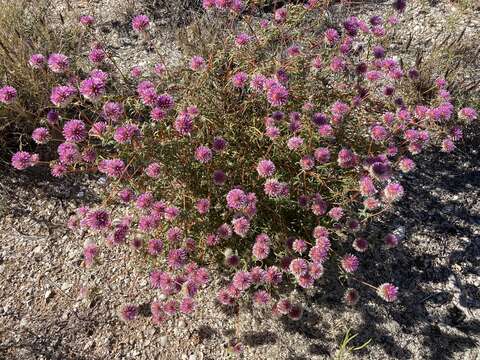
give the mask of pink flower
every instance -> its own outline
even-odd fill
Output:
[[[12,157],[11,162],[12,166],[18,170],[23,170],[31,166],[32,166],[32,154],[29,153],[24,151],[20,151],[15,153]]]
[[[341,265],[344,270],[349,273],[353,273],[357,270],[359,266],[359,262],[358,258],[354,255],[345,255],[341,260]]]
[[[389,183],[384,189],[383,194],[387,202],[394,202],[399,200],[404,194],[404,190],[402,186],[398,183]]]
[[[205,67],[205,61],[203,57],[199,56],[193,56],[191,60],[190,61],[190,69],[194,71],[196,71],[203,70]]]
[[[308,264],[305,259],[298,258],[291,261],[289,268],[292,274],[296,276],[306,275],[308,272]]]
[[[287,89],[282,85],[278,84],[271,86],[268,90],[267,95],[267,99],[270,104],[275,107],[279,107],[284,105],[287,103],[289,94]]]
[[[199,213],[200,214],[204,215],[204,214],[208,213],[210,206],[210,200],[208,199],[199,199],[196,203],[196,208]]]
[[[359,237],[355,239],[353,243],[353,247],[356,251],[361,252],[365,252],[368,248],[368,242],[365,238],[361,237]]]
[[[154,163],[149,164],[145,170],[146,175],[152,178],[157,178],[160,176],[161,172],[161,167],[159,163],[154,162]]]
[[[45,57],[41,54],[32,54],[29,60],[29,65],[34,69],[40,69],[44,66],[45,62]]]
[[[120,318],[124,321],[131,321],[135,319],[138,315],[139,310],[137,306],[131,304],[127,304],[127,305],[122,306],[119,312]]]
[[[163,248],[163,242],[159,239],[150,239],[148,243],[148,253],[153,256],[159,255],[162,252]]]
[[[95,20],[93,16],[87,15],[83,15],[82,17],[81,15],[79,20],[82,25],[86,26],[90,26],[94,24]]]
[[[239,88],[243,88],[246,84],[248,80],[248,75],[244,72],[238,72],[233,76],[232,81],[234,87]]]
[[[204,146],[200,146],[196,149],[195,154],[195,156],[196,160],[202,163],[206,163],[212,160],[212,152],[208,147]]]
[[[38,144],[44,144],[48,142],[50,136],[49,131],[48,129],[43,127],[38,127],[40,128],[36,128],[32,133],[32,139]]]
[[[52,72],[59,73],[64,73],[69,67],[69,60],[66,55],[55,53],[49,56],[48,61],[48,66]]]
[[[257,169],[258,174],[262,177],[270,177],[274,175],[276,170],[276,168],[273,162],[269,160],[261,160],[258,164],[256,169]]]
[[[60,107],[63,107],[69,104],[73,97],[77,92],[77,91],[74,87],[70,86],[58,86],[53,88],[51,94],[50,99],[53,104]],[[1,100],[1,95],[0,97],[0,102]]]
[[[67,141],[76,142],[81,142],[86,139],[87,134],[86,129],[85,123],[80,120],[74,119],[65,123],[64,125],[62,134]]]
[[[252,296],[253,301],[255,305],[262,306],[268,304],[271,300],[271,296],[264,290],[257,290]]]
[[[399,240],[397,236],[391,233],[388,233],[384,238],[385,246],[386,244],[387,248],[393,248],[397,246],[399,242]]]
[[[476,120],[478,116],[476,111],[475,110],[475,109],[468,107],[466,107],[459,110],[458,115],[459,118],[464,120],[471,121]]]
[[[398,287],[397,287],[390,283],[385,283],[381,285],[380,285],[377,290],[377,294],[383,299],[388,302],[393,302],[397,300],[398,294]]]
[[[243,238],[246,237],[247,234],[250,228],[250,224],[249,220],[244,217],[240,217],[233,220],[232,219],[233,230],[236,234]]]
[[[132,27],[135,31],[140,32],[145,31],[148,27],[150,23],[150,22],[149,18],[145,15],[136,15],[132,20]]]
[[[352,288],[348,288],[350,289],[347,289],[344,295],[344,300],[347,305],[352,306],[356,304],[358,302],[359,298],[359,294],[357,290]]]
[[[251,286],[252,282],[251,278],[250,273],[246,272],[239,272],[234,275],[232,282],[233,286],[237,289],[241,291],[245,291],[246,290]]]
[[[278,9],[277,9],[274,14],[274,20],[278,23],[282,23],[286,20],[287,16],[287,9],[283,7]]]
[[[234,189],[230,190],[226,197],[228,207],[232,209],[239,210],[243,208],[247,205],[247,197],[244,191],[243,191],[239,189]]]

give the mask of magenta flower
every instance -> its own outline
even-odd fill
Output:
[[[471,121],[476,120],[478,117],[477,113],[475,109],[468,107],[466,107],[459,110],[458,115],[459,118],[464,120]]]
[[[402,172],[407,173],[413,171],[415,168],[415,164],[413,160],[409,158],[405,157],[401,159],[400,160],[398,164],[399,168]]]
[[[306,275],[308,272],[308,265],[307,261],[301,258],[296,258],[298,259],[295,259],[290,262],[289,269],[292,274],[296,276]]]
[[[226,196],[227,203],[228,207],[232,209],[239,210],[243,208],[247,205],[247,198],[245,192],[239,189],[233,189],[229,191],[229,192]]]
[[[353,245],[352,245],[355,250],[359,252],[365,252],[368,248],[368,242],[365,238],[361,237],[359,237],[354,240]]]
[[[43,144],[47,143],[50,137],[49,131],[48,129],[43,127],[38,127],[40,128],[36,128],[32,133],[32,139],[38,144]]]
[[[199,213],[200,214],[204,215],[204,214],[208,213],[210,206],[210,200],[205,198],[206,199],[199,199],[196,203],[196,208]]]
[[[350,255],[345,255],[341,260],[341,265],[344,270],[349,273],[353,273],[357,270],[359,266],[359,262],[358,258],[354,255],[348,254]]]
[[[200,56],[193,56],[190,61],[190,69],[194,71],[198,71],[203,70],[206,66],[206,64],[204,58]]]
[[[67,172],[67,167],[64,165],[60,163],[55,164],[51,165],[51,175],[57,178],[63,177]]]
[[[151,110],[150,115],[151,118],[154,122],[158,122],[165,118],[167,114],[165,110],[159,107],[155,107]]]
[[[132,19],[132,23],[131,23],[133,30],[137,31],[138,32],[142,32],[146,30],[149,26],[150,22],[149,18],[145,15],[137,15]]]
[[[264,290],[257,290],[252,296],[253,303],[258,306],[263,306],[268,304],[271,300],[271,296]]]
[[[397,287],[390,283],[385,283],[381,285],[380,285],[377,290],[377,294],[383,299],[388,302],[394,302],[398,297],[398,287]]]
[[[80,120],[74,119],[65,123],[63,129],[62,133],[66,141],[75,142],[81,142],[86,139],[87,133],[85,123]]]
[[[279,84],[278,84],[271,86],[268,90],[267,95],[267,99],[270,104],[275,107],[279,107],[284,105],[287,103],[289,94],[287,89],[283,86]]]
[[[399,240],[397,236],[391,233],[388,233],[384,238],[385,246],[386,244],[387,248],[393,248],[397,246],[399,242]]]
[[[202,163],[206,163],[212,160],[213,155],[211,149],[206,146],[199,146],[195,151],[195,156],[196,160]]]
[[[99,163],[98,168],[99,171],[109,176],[110,177],[120,177],[126,169],[125,164],[121,159],[112,159],[110,160],[103,160]]]
[[[278,9],[277,9],[274,14],[274,20],[278,23],[282,23],[286,20],[287,16],[287,9],[283,7]]]
[[[130,73],[131,77],[136,78],[138,78],[142,76],[143,71],[141,67],[139,66],[134,66],[130,69]]]
[[[247,45],[250,41],[251,40],[251,36],[245,33],[239,33],[235,38],[235,44],[238,46],[242,46]]]
[[[399,200],[404,194],[404,190],[402,186],[398,183],[389,183],[384,189],[383,194],[387,202],[394,202]]]
[[[238,72],[233,76],[232,81],[234,87],[239,88],[243,88],[246,84],[248,80],[248,75],[244,72]]]
[[[148,241],[147,250],[148,248],[148,253],[153,256],[157,256],[157,255],[161,254],[161,253],[163,249],[163,244],[162,240],[158,239],[151,239]]]
[[[117,102],[106,102],[103,106],[102,110],[102,114],[105,119],[115,123],[116,122],[117,122],[121,119],[124,114],[124,108],[122,104]]]
[[[270,250],[269,244],[261,241],[256,241],[253,246],[252,248],[252,252],[253,256],[256,260],[263,260],[267,258],[269,256]]]
[[[179,308],[180,312],[185,313],[183,314],[188,314],[192,313],[195,309],[195,304],[194,300],[190,297],[184,297],[180,303]]]
[[[50,99],[52,103],[56,106],[61,107],[68,105],[77,91],[74,87],[70,86],[58,86],[53,88],[51,94]],[[1,96],[0,99],[1,101]]]
[[[187,252],[183,249],[173,249],[169,251],[167,259],[168,265],[169,265],[171,269],[175,270],[179,269],[185,265],[187,258]]]
[[[131,304],[127,304],[127,305],[122,306],[119,312],[120,318],[124,321],[131,321],[135,319],[138,316],[139,310],[137,306]]]
[[[300,137],[298,137],[294,136],[296,137],[291,137],[287,142],[287,147],[291,150],[296,150],[300,148],[303,144],[304,142],[302,138]]]
[[[84,80],[80,83],[80,92],[86,99],[96,102],[105,92],[105,82],[99,78],[95,77],[91,77]]]
[[[0,88],[0,102],[5,104],[9,104],[13,103],[17,96],[17,93],[16,89],[11,86],[7,86]]]
[[[57,153],[59,154],[59,159],[62,164],[66,165],[70,165],[80,161],[81,157],[81,155],[79,151],[78,146],[74,143],[65,142],[60,144],[57,149]]]
[[[19,151],[14,154],[11,159],[11,163],[14,168],[18,170],[23,170],[31,166],[32,166],[32,154],[29,153],[24,151]]]
[[[344,212],[343,208],[339,207],[335,207],[329,210],[328,214],[333,220],[338,221],[343,217],[344,213]]]
[[[98,248],[96,244],[94,243],[89,243],[84,247],[83,252],[83,256],[85,264],[88,267],[92,265],[96,256],[97,256],[98,252]]]
[[[63,73],[67,71],[69,67],[69,61],[68,57],[62,54],[54,53],[49,56],[48,61],[48,66],[52,72],[59,73]]]
[[[100,47],[94,47],[89,53],[88,57],[91,62],[95,64],[99,64],[103,62],[105,60],[106,54],[104,50]]]
[[[95,21],[94,17],[89,15],[83,15],[82,17],[81,15],[79,20],[82,25],[89,26],[93,25]]]
[[[95,230],[103,230],[109,227],[110,225],[110,219],[109,214],[107,211],[103,210],[96,210],[92,211],[89,211],[86,216],[85,220],[85,224],[89,227]]]
[[[330,158],[330,152],[328,148],[317,148],[314,152],[314,157],[317,163],[323,164],[329,162]]]
[[[154,163],[149,164],[145,170],[145,174],[148,176],[152,178],[157,178],[160,176],[161,172],[161,167],[159,163],[154,162]]]
[[[359,294],[357,290],[352,288],[348,288],[350,289],[347,289],[344,295],[344,300],[346,304],[350,306],[354,306],[358,302],[359,298]]]
[[[264,280],[266,284],[273,285],[279,285],[282,281],[283,278],[281,270],[277,267],[275,266],[271,266],[266,269],[266,270],[264,274]]]
[[[32,54],[29,60],[29,65],[34,69],[40,69],[44,66],[45,62],[45,57],[41,54]]]
[[[326,30],[324,34],[325,38],[325,39],[329,45],[333,45],[339,41],[339,36],[338,31],[332,28],[330,28]]]
[[[258,173],[261,177],[270,177],[274,175],[276,170],[276,168],[273,162],[269,160],[261,160],[258,164],[256,169]]]
[[[237,218],[232,220],[233,230],[236,234],[243,238],[246,237],[247,234],[250,228],[250,222],[247,218],[243,217],[242,217]]]
[[[234,276],[232,282],[233,286],[237,289],[241,291],[245,291],[246,290],[250,287],[252,283],[251,276],[249,272],[237,272]]]
[[[179,134],[184,136],[186,135],[190,135],[193,129],[193,121],[190,115],[184,113],[179,115],[175,121],[174,125],[175,129]]]

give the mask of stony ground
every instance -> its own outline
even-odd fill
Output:
[[[372,237],[394,230],[404,234],[400,247],[388,251],[379,244],[370,251],[370,262],[363,265],[362,273],[367,281],[377,284],[388,280],[397,283],[402,292],[397,304],[386,304],[357,284],[351,284],[360,290],[362,299],[353,309],[342,304],[343,286],[328,274],[315,292],[297,294],[307,300],[306,312],[300,323],[273,319],[267,314],[247,310],[237,313],[220,308],[212,296],[220,284],[214,283],[201,293],[199,310],[190,318],[174,318],[161,327],[152,326],[145,311],[138,321],[126,324],[117,319],[116,308],[124,302],[148,303],[157,296],[149,287],[141,266],[133,255],[118,251],[102,253],[99,265],[87,270],[82,265],[83,240],[71,234],[64,225],[69,215],[79,204],[98,202],[97,193],[103,186],[102,181],[94,178],[54,180],[40,172],[16,173],[1,170],[0,177],[0,359],[221,359],[227,359],[226,342],[235,336],[247,345],[243,357],[247,359],[333,359],[347,330],[359,336],[351,343],[358,346],[371,339],[369,346],[345,357],[355,359],[387,359],[480,360],[480,187],[480,129],[472,128],[467,133],[466,139],[453,155],[431,152],[422,155],[415,173],[404,177],[406,197],[402,204],[371,226]],[[426,12],[422,6],[414,7],[409,15],[427,39],[444,26],[456,8],[440,3]],[[143,2],[125,1],[114,11],[104,11],[104,27],[114,29],[110,36],[118,39],[118,50],[132,63],[143,61],[134,44],[125,43],[116,16],[128,16],[129,6],[144,6]],[[468,37],[477,34],[479,18],[473,17],[473,23],[465,21]],[[83,2],[97,10],[112,6],[113,0]],[[377,11],[374,5],[367,4],[365,11]]]

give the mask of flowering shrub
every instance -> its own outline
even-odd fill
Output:
[[[228,306],[247,300],[260,307],[269,307],[275,315],[300,319],[303,306],[287,296],[294,286],[308,289],[317,286],[324,273],[338,267],[344,276],[361,284],[359,272],[371,246],[364,231],[367,222],[402,199],[404,192],[397,175],[415,170],[413,157],[431,145],[450,153],[462,136],[462,127],[478,118],[474,108],[456,108],[442,77],[436,80],[435,96],[417,103],[413,94],[418,76],[417,69],[403,67],[386,46],[401,18],[406,3],[395,1],[396,15],[363,19],[352,16],[336,27],[326,28],[317,1],[277,9],[269,19],[254,20],[241,1],[203,1],[204,9],[227,29],[218,43],[210,43],[197,54],[190,54],[177,69],[158,64],[149,76],[134,74],[125,83],[101,53],[89,54],[91,66],[86,77],[68,82],[62,73],[70,60],[60,53],[48,56],[49,70],[58,73],[58,84],[51,89],[51,108],[44,127],[37,128],[31,136],[38,145],[61,137],[57,160],[41,159],[35,154],[20,151],[12,156],[12,165],[19,170],[48,162],[54,177],[82,172],[97,172],[107,177],[109,186],[102,205],[96,208],[81,207],[68,223],[71,230],[89,235],[84,251],[85,266],[94,266],[100,252],[116,246],[141,253],[153,264],[148,276],[152,289],[159,289],[168,299],[151,303],[152,320],[157,325],[173,314],[194,312],[196,293],[210,282],[211,270],[226,272],[231,280],[217,294],[218,303]],[[367,285],[388,303],[397,299],[398,287],[388,283]],[[140,14],[131,21],[134,32],[146,33],[151,20]],[[135,305],[125,304],[119,312],[123,320],[132,320],[139,313]],[[0,100],[8,106],[15,101],[15,90],[7,86],[0,90]],[[355,288],[347,288],[344,302],[355,305],[360,295]],[[395,247],[400,240],[393,234],[387,234],[384,241],[387,248]]]

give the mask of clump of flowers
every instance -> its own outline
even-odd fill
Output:
[[[293,288],[311,289],[318,285],[326,269],[335,269],[347,283],[344,301],[352,306],[360,299],[360,292],[349,283],[360,283],[362,265],[375,241],[365,232],[364,223],[403,199],[405,192],[398,174],[416,170],[413,157],[432,145],[450,153],[462,135],[461,127],[478,119],[476,110],[467,107],[459,109],[445,91],[446,81],[437,81],[437,94],[419,105],[409,97],[418,76],[404,70],[386,43],[391,38],[400,19],[349,17],[335,29],[324,26],[318,3],[311,0],[307,6],[289,5],[271,13],[271,21],[249,22],[249,34],[225,25],[225,41],[210,47],[207,53],[185,49],[185,62],[176,69],[158,65],[149,79],[137,68],[127,84],[135,83],[129,91],[117,93],[116,81],[124,75],[95,68],[110,61],[101,50],[89,53],[92,68],[88,76],[57,85],[50,89],[50,100],[57,109],[48,113],[48,127],[38,127],[31,136],[37,144],[46,144],[55,136],[63,136],[56,159],[49,159],[52,174],[58,177],[81,172],[96,172],[107,178],[105,208],[98,209],[81,208],[69,221],[69,228],[96,239],[84,248],[85,265],[94,266],[97,255],[105,247],[119,247],[132,256],[142,255],[152,267],[144,274],[153,289],[160,291],[167,300],[151,302],[152,323],[159,325],[171,316],[186,316],[196,309],[195,295],[209,284],[212,268],[219,267],[230,279],[217,293],[218,304],[230,306],[247,301],[258,307],[270,307],[273,314],[298,320],[304,311],[302,305],[286,297]],[[210,14],[230,12],[241,18],[243,1],[202,1]],[[21,171],[39,163],[38,155],[22,151],[12,155],[12,166]],[[383,300],[396,301],[399,289],[392,283],[370,285]],[[52,53],[47,66],[55,73],[64,73],[70,68],[67,56]],[[145,15],[135,16],[131,25],[136,32],[147,33],[151,22]],[[0,101],[9,107],[15,102],[16,90],[7,86],[0,89]],[[317,32],[298,33],[310,11],[315,14]],[[138,306],[129,304],[120,308],[120,317],[128,322],[138,315]],[[398,238],[390,233],[383,239],[387,249],[398,245]],[[30,66],[43,67],[43,58],[32,55]],[[405,10],[405,1],[394,2],[399,14]],[[81,23],[94,28],[94,22],[84,18]],[[358,45],[371,42],[373,50]]]

